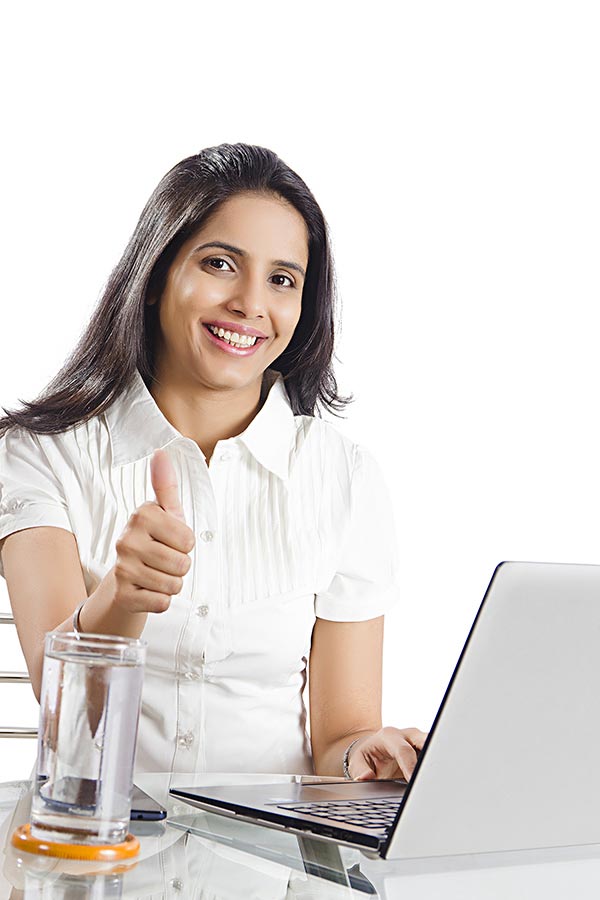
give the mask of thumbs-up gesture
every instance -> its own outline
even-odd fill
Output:
[[[165,511],[185,521],[182,507],[180,501],[176,474],[165,450],[156,450],[150,462],[151,480],[157,504]]]
[[[113,602],[129,613],[164,612],[169,608],[171,597],[181,591],[183,580],[191,565],[189,554],[195,543],[194,533],[185,523],[175,471],[165,450],[156,450],[150,462],[151,480],[156,499],[143,504],[132,513],[123,532],[116,542],[117,559],[114,569],[117,591]]]

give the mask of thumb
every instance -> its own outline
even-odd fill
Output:
[[[376,773],[369,767],[365,766],[354,776],[354,780],[371,780],[376,778]]]
[[[356,759],[352,760],[355,773],[352,778],[355,780],[367,780],[375,778],[377,774],[369,764],[365,758],[364,754],[361,752],[358,746],[355,755]]]
[[[169,456],[165,450],[159,449],[154,452],[150,462],[150,471],[152,485],[158,505],[171,514],[185,521],[183,509],[180,502],[177,477]]]

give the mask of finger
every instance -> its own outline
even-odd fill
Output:
[[[137,569],[133,577],[132,583],[134,587],[170,596],[177,594],[181,591],[183,584],[183,580],[181,576],[169,575],[150,567],[145,565]]]
[[[408,744],[405,744],[397,750],[395,761],[400,769],[405,780],[409,781],[413,774],[417,761],[417,755],[413,747]],[[388,776],[391,777],[398,777],[396,776]]]
[[[403,757],[397,758],[388,756],[386,752],[385,758],[378,758],[374,756],[371,765],[374,771],[374,775],[365,775],[366,779],[372,777],[385,780],[403,778],[408,781],[412,771],[410,761]]]
[[[134,587],[130,598],[135,612],[143,612],[162,613],[169,609],[171,601],[171,595],[164,594],[140,588]]]
[[[351,760],[351,764],[349,768],[350,773],[355,781],[371,781],[378,777],[377,765],[377,761],[373,753],[373,745],[368,743],[363,747],[357,748]]]
[[[150,462],[151,480],[157,503],[166,511],[185,521],[183,509],[181,505],[176,473],[166,450],[159,449],[154,452]]]
[[[377,777],[375,768],[372,768],[368,760],[360,750],[356,755],[356,760],[353,760],[353,780],[371,780]]]
[[[170,514],[156,504],[152,504],[146,520],[147,532],[153,540],[184,554],[189,554],[195,545],[195,537],[192,530],[182,519],[174,522]],[[157,511],[160,515],[156,516]]]
[[[409,728],[407,729],[402,729],[402,733],[411,745],[418,750],[422,749],[429,733],[427,733],[415,728]]]
[[[399,777],[396,773],[399,769],[402,776],[408,781],[412,775],[417,761],[417,756],[414,747],[407,741],[404,730],[388,727],[380,731],[377,736],[378,740],[371,754],[375,763],[378,778],[392,778]]]
[[[191,566],[191,559],[189,553],[172,547],[155,537],[153,533],[149,532],[151,539],[140,543],[139,549],[136,555],[139,560],[147,566],[169,575],[182,576],[188,573]],[[188,535],[181,535],[180,540],[189,552],[189,543],[186,543]],[[171,544],[175,542],[172,535],[168,536]]]
[[[353,780],[364,780],[376,777],[375,771],[369,766],[369,758],[366,756],[360,743],[353,750],[349,758],[349,764],[348,768],[350,776]]]
[[[393,761],[391,767],[389,764],[390,761],[386,761],[387,765],[385,763],[387,769],[393,768],[394,763],[400,771],[403,777],[407,782],[411,778],[417,763],[417,756],[415,750],[410,744],[403,742],[400,746],[396,745]],[[399,777],[396,775],[390,774],[385,777]]]
[[[125,530],[117,543],[117,548],[122,554],[138,556],[144,553],[144,560],[147,564],[152,565],[152,560],[146,558],[148,553],[160,552],[160,548],[154,545],[159,543],[180,553],[189,554],[195,545],[195,537],[193,531],[181,520],[175,518],[154,501],[147,501],[135,510],[131,515]],[[147,536],[152,539],[148,543]]]

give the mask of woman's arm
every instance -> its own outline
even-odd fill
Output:
[[[78,616],[82,632],[140,638],[149,612],[161,613],[169,608],[172,596],[180,592],[191,563],[189,555],[195,544],[194,534],[184,521],[175,472],[165,450],[157,450],[150,463],[151,479],[157,501],[145,502],[132,513],[122,534],[115,544],[117,560],[88,599]],[[36,526],[11,533],[0,544],[4,571],[15,622],[36,698],[40,698],[45,633],[52,630],[71,631],[73,612],[87,595],[75,536],[65,529],[53,526]]]
[[[382,728],[381,713],[382,687],[383,616],[360,622],[338,622],[317,618],[313,631],[309,667],[309,687],[311,738],[315,774],[342,776],[343,772],[344,750],[357,739],[350,756],[350,773],[353,778],[410,778],[417,760],[416,751],[423,746],[426,734],[416,729]]]
[[[313,631],[309,667],[310,730],[314,765],[317,774],[342,776],[343,752],[355,738],[378,731],[381,726],[383,621],[382,617],[361,622],[338,622],[317,618]]]
[[[8,591],[16,627],[36,698],[40,697],[45,634],[49,631],[71,631],[73,611],[87,595],[75,535],[61,528],[41,526],[25,529],[8,535],[0,545]],[[114,570],[112,568],[85,603],[85,623],[82,616],[82,624],[88,632],[140,637],[146,618],[146,613],[131,614],[113,605],[114,589]]]

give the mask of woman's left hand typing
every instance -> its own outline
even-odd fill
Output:
[[[359,739],[351,749],[348,762],[348,770],[353,780],[391,779],[403,778],[408,781],[412,775],[417,761],[417,751],[421,751],[428,734],[415,728],[400,729],[393,727],[384,727],[378,731]]]

